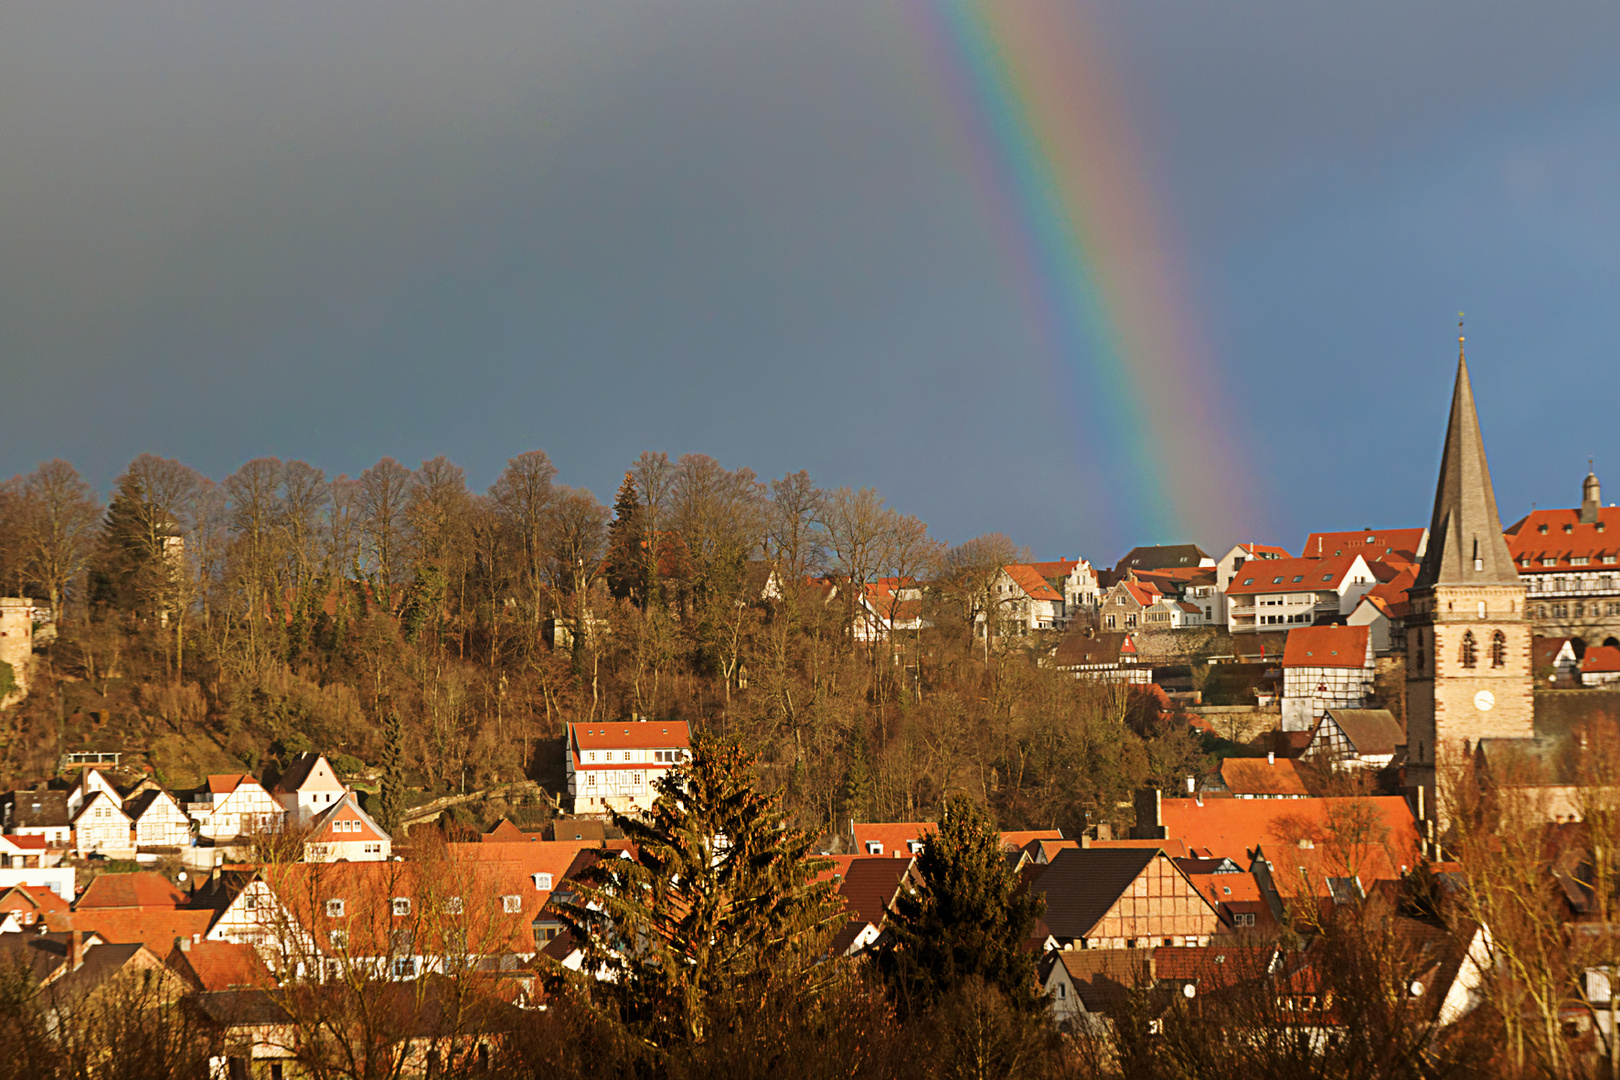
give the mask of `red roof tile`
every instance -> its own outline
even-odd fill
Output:
[[[275,984],[273,976],[253,946],[226,942],[203,941],[189,944],[182,949],[177,947],[169,954],[168,963],[201,990],[209,992],[241,988],[268,988]]]
[[[100,908],[181,908],[189,902],[189,896],[158,873],[152,872],[102,874],[92,880],[78,899],[75,909],[81,911]]]
[[[1620,648],[1603,645],[1588,646],[1579,666],[1582,673],[1611,673],[1620,672]]]
[[[1383,530],[1349,531],[1310,534],[1302,551],[1302,558],[1329,558],[1341,553],[1348,555],[1362,554],[1370,561],[1377,555],[1396,552],[1405,552],[1415,555],[1423,541],[1424,529],[1420,527]]]
[[[1303,592],[1336,589],[1355,565],[1359,556],[1351,555],[1319,559],[1255,560],[1247,563],[1237,572],[1227,590],[1228,595],[1254,595],[1268,593]]]
[[[1600,507],[1596,523],[1582,524],[1579,509],[1537,510],[1506,529],[1505,535],[1513,561],[1522,574],[1566,570],[1576,565],[1572,559],[1587,559],[1582,565],[1603,565],[1604,556],[1615,557],[1620,551],[1620,507]],[[1553,565],[1543,565],[1543,559],[1553,559]]]
[[[215,795],[230,794],[243,782],[252,778],[242,774],[219,774],[208,776],[208,790]]]
[[[601,722],[570,725],[570,734],[576,747],[581,749],[684,748],[690,746],[690,734],[687,721],[635,721]]]
[[[938,828],[933,822],[907,822],[903,823],[856,823],[852,826],[856,845],[855,854],[864,855],[871,854],[868,845],[874,842],[881,845],[881,850],[874,853],[891,858],[911,855],[909,842],[923,839]]]
[[[1368,664],[1369,627],[1364,626],[1331,626],[1301,627],[1289,631],[1282,667],[1330,667],[1361,668]]]
[[[1264,758],[1228,758],[1221,763],[1221,778],[1228,790],[1235,795],[1249,794],[1266,795],[1306,795],[1308,792],[1293,760],[1284,758],[1270,762]]]
[[[1035,566],[1028,564],[1008,564],[1002,568],[1019,588],[1023,590],[1031,599],[1046,601],[1063,601],[1062,594],[1054,590]]]

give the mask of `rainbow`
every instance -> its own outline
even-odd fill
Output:
[[[1089,433],[1076,432],[1079,464],[1097,478],[1117,523],[1138,543],[1227,542],[1253,530],[1247,472],[1225,431],[1227,417],[1208,350],[1203,347],[1138,153],[1103,57],[1075,13],[1046,0],[908,0],[907,20],[924,43],[992,226],[1010,262],[1066,401],[1080,401]]]

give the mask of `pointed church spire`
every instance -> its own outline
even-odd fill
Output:
[[[1415,586],[1420,588],[1443,584],[1519,584],[1520,580],[1503,536],[1472,393],[1463,347],[1464,338],[1459,334],[1459,359],[1454,393],[1430,529],[1430,539]]]

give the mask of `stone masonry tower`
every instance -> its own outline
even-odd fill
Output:
[[[1528,738],[1533,736],[1531,625],[1526,616],[1527,587],[1522,584],[1503,536],[1462,347],[1426,552],[1410,597],[1406,654],[1407,784],[1422,791],[1424,817],[1436,817],[1437,765],[1460,764],[1481,738]]]
[[[12,665],[14,688],[10,694],[0,699],[0,707],[12,704],[26,696],[30,685],[32,649],[32,604],[27,598],[0,598],[0,660]]]

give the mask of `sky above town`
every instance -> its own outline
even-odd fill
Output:
[[[1620,282],[1620,7],[1609,0],[1363,0],[1359,3],[997,0],[1003,13],[910,0],[335,5],[289,0],[275,4],[5,4],[0,20],[0,476],[61,456],[104,492],[137,453],[175,457],[219,480],[254,456],[277,455],[353,476],[386,454],[412,466],[443,453],[482,490],[512,455],[544,448],[567,481],[607,501],[639,452],[705,453],[768,478],[806,468],[822,486],[871,486],[948,542],[1001,530],[1042,557],[1081,556],[1109,566],[1132,544],[1192,540],[1213,551],[1250,538],[1298,550],[1307,531],[1427,524],[1455,366],[1458,311],[1504,524],[1536,506],[1575,505],[1588,461],[1620,492],[1614,317]],[[1043,189],[1079,215],[1072,231],[1040,224]],[[1154,265],[1153,287],[1129,287],[1139,253]]]

